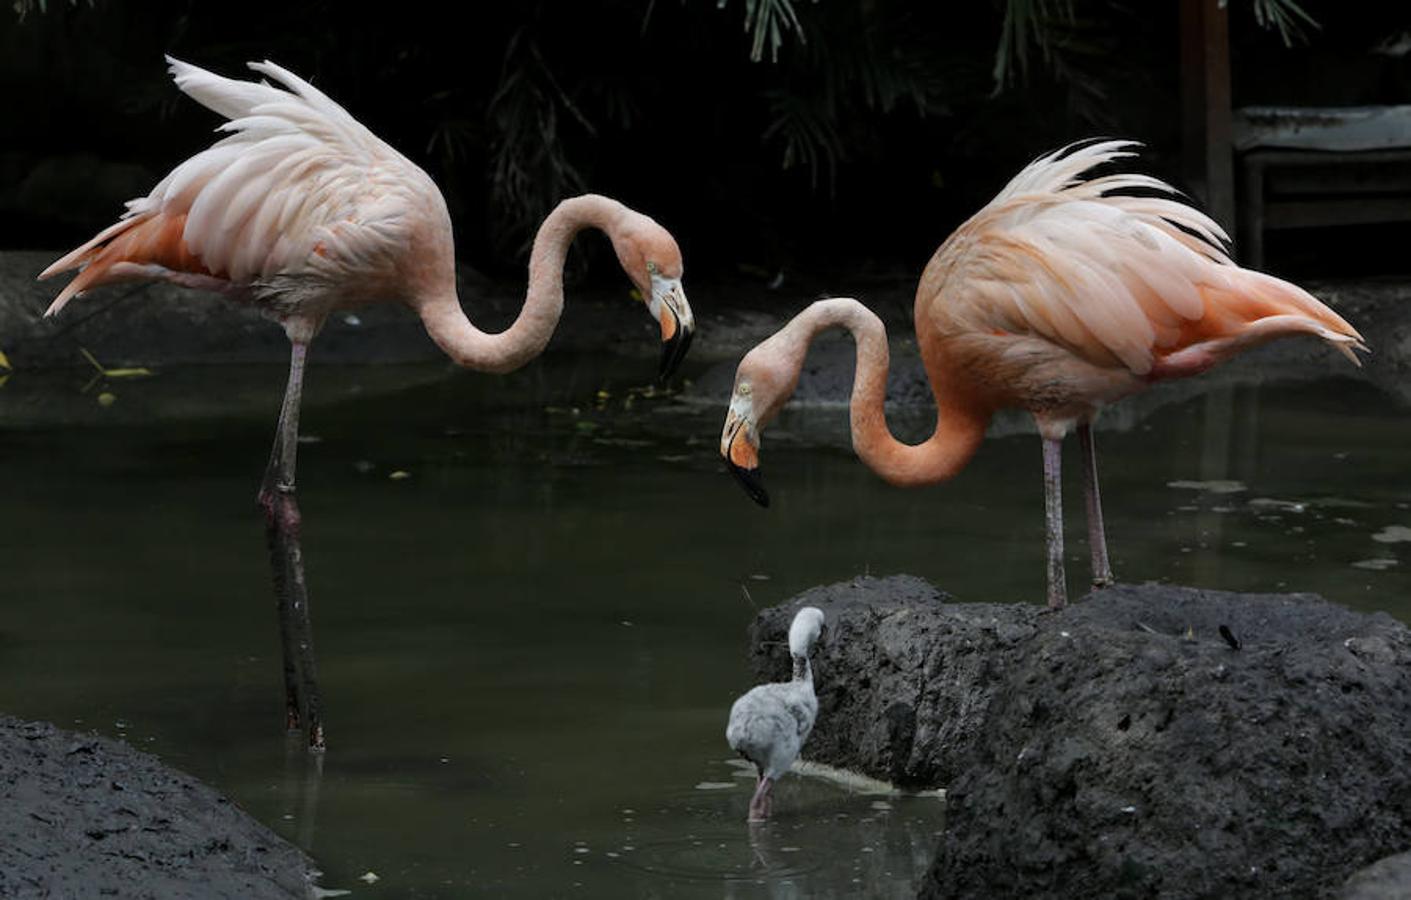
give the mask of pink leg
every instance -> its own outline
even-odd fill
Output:
[[[760,775],[757,781],[757,787],[750,803],[748,821],[753,822],[760,822],[768,819],[772,805],[770,795],[770,791],[773,781],[766,776]]]
[[[286,726],[291,730],[299,729],[302,715],[307,714],[308,749],[320,751],[325,747],[320,698],[317,682],[307,590],[304,573],[301,540],[301,516],[295,496],[295,471],[299,412],[307,344],[295,341],[292,346],[290,375],[271,456],[259,491],[259,502],[266,515],[266,531],[280,618],[286,705]]]
[[[1053,439],[1044,437],[1043,443],[1047,560],[1047,603],[1050,610],[1063,608],[1066,604],[1066,582],[1063,557],[1063,524],[1061,494],[1061,438]]]
[[[1082,451],[1091,564],[1092,584],[1099,588],[1110,586],[1115,581],[1111,568],[1108,555],[1095,456],[1095,445],[1090,424],[1084,424],[1077,427]]]

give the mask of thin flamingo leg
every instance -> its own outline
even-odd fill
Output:
[[[1095,453],[1095,445],[1091,424],[1083,424],[1077,427],[1082,452],[1091,563],[1092,582],[1094,587],[1101,588],[1112,585],[1115,581],[1108,556]]]
[[[1049,610],[1064,608],[1067,601],[1063,554],[1063,524],[1061,494],[1061,438],[1043,437],[1043,452],[1046,522],[1047,568],[1047,603]]]
[[[301,516],[295,494],[295,474],[299,416],[307,343],[295,341],[292,345],[290,373],[271,456],[260,488],[259,503],[265,512],[267,537],[280,620],[286,704],[286,726],[296,731],[305,717],[309,749],[322,751],[325,746],[320,693],[318,689],[307,588],[302,557]]]
[[[773,781],[761,773],[758,778],[756,790],[750,802],[749,808],[748,821],[753,822],[760,822],[768,819],[772,805],[770,801],[770,791]]]

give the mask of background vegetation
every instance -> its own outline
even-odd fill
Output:
[[[382,4],[366,9],[330,0],[214,4],[183,0],[21,0],[0,17],[0,85],[10,126],[0,149],[0,245],[57,247],[87,236],[172,165],[210,140],[215,118],[172,88],[160,58],[165,52],[237,77],[248,59],[270,58],[314,80],[370,127],[426,167],[448,195],[464,256],[482,270],[512,275],[542,214],[566,194],[589,189],[612,194],[658,218],[681,238],[693,274],[771,278],[776,272],[845,266],[852,272],[917,271],[943,236],[1029,158],[1069,140],[1098,133],[1131,136],[1151,144],[1150,169],[1179,178],[1178,4],[1137,0],[976,0],[966,3],[836,0],[533,0],[502,4]],[[1396,42],[1411,23],[1405,4],[1336,5],[1326,0],[1231,0],[1235,102],[1361,103],[1411,101],[1411,66]]]

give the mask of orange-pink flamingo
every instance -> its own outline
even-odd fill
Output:
[[[1245,349],[1285,335],[1312,334],[1358,362],[1353,348],[1366,350],[1358,332],[1332,310],[1292,283],[1236,266],[1223,249],[1229,238],[1208,216],[1172,198],[1176,189],[1151,176],[1119,172],[1086,179],[1094,167],[1131,155],[1132,141],[1105,141],[1067,147],[1034,161],[942,244],[922,274],[913,311],[917,340],[938,410],[935,432],[919,445],[905,445],[890,434],[883,408],[889,353],[884,326],[876,316],[852,298],[819,300],[749,352],[739,364],[719,448],[729,467],[757,503],[769,504],[757,471],[760,434],[795,389],[809,344],[820,331],[838,325],[853,333],[857,364],[850,405],[852,444],[864,463],[892,485],[919,487],[954,477],[976,452],[994,411],[1015,406],[1032,413],[1042,439],[1046,510],[1048,606],[1066,604],[1060,488],[1060,441],[1076,427],[1083,456],[1093,582],[1099,587],[1113,582],[1106,546],[1091,424],[1101,406],[1166,379],[1196,375]]]
[[[295,467],[301,390],[308,346],[332,311],[377,302],[399,301],[414,309],[437,345],[462,367],[496,373],[510,372],[537,356],[548,343],[563,309],[563,264],[575,233],[589,227],[608,234],[620,263],[659,324],[664,347],[660,375],[668,378],[688,348],[695,324],[681,285],[682,257],[672,235],[651,219],[607,197],[588,195],[565,200],[542,222],[531,251],[526,302],[512,326],[498,334],[484,333],[469,321],[457,297],[452,226],[444,199],[429,176],[305,80],[268,61],[250,63],[250,68],[282,85],[229,79],[167,57],[178,88],[228,120],[219,127],[229,135],[179,165],[145,197],[128,202],[123,218],[47,268],[40,279],[78,267],[81,271],[59,294],[45,315],[55,316],[70,299],[100,285],[155,278],[217,293],[251,306],[283,326],[292,344],[290,373],[272,451],[260,489],[281,622],[287,727],[295,731],[305,722],[311,749],[325,746],[300,539],[301,518],[295,496]]]

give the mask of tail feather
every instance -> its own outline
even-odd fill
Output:
[[[149,214],[124,219],[100,233],[80,247],[53,263],[38,276],[41,280],[75,268],[82,270],[58,295],[45,313],[45,317],[57,315],[72,298],[98,286],[151,277],[151,272],[166,270],[177,276],[188,274],[207,276],[212,274],[187,247],[183,235],[186,217]]]
[[[1232,339],[1238,349],[1254,346],[1281,337],[1299,334],[1309,334],[1320,338],[1347,357],[1356,367],[1362,365],[1354,350],[1369,352],[1367,347],[1355,333],[1349,334],[1336,331],[1321,322],[1302,315],[1291,314],[1270,316],[1249,323]]]
[[[1226,266],[1227,283],[1222,286],[1201,285],[1199,289],[1205,310],[1200,319],[1186,322],[1168,347],[1161,347],[1155,374],[1161,377],[1177,377],[1201,371],[1244,350],[1281,337],[1306,333],[1322,339],[1357,365],[1362,365],[1355,351],[1370,352],[1361,334],[1342,317],[1302,288],[1267,274]]]
[[[1246,270],[1237,270],[1239,274],[1233,283],[1266,310],[1246,328],[1277,337],[1284,333],[1308,333],[1320,337],[1360,366],[1353,350],[1370,351],[1361,334],[1338,313],[1300,287],[1267,274]]]
[[[302,255],[304,239],[283,234],[290,216],[307,211],[318,190],[311,170],[344,165],[352,173],[372,157],[403,160],[337,104],[305,80],[270,62],[252,63],[250,68],[274,81],[235,81],[167,56],[170,71],[178,87],[201,104],[230,120],[220,129],[231,134],[174,168],[147,196],[128,201],[125,217],[45,269],[40,279],[77,268],[81,272],[60,292],[46,314],[55,315],[75,296],[100,285],[153,277],[210,290],[226,290],[260,270]],[[304,222],[299,228],[313,230],[321,222]],[[349,178],[347,190],[357,191],[356,178]],[[192,242],[188,245],[185,232],[189,224]],[[262,230],[251,230],[251,223],[262,224]]]
[[[84,266],[110,241],[127,230],[138,224],[138,219],[124,218],[105,229],[88,241],[51,264],[37,276],[37,280],[44,280],[60,273]]]

